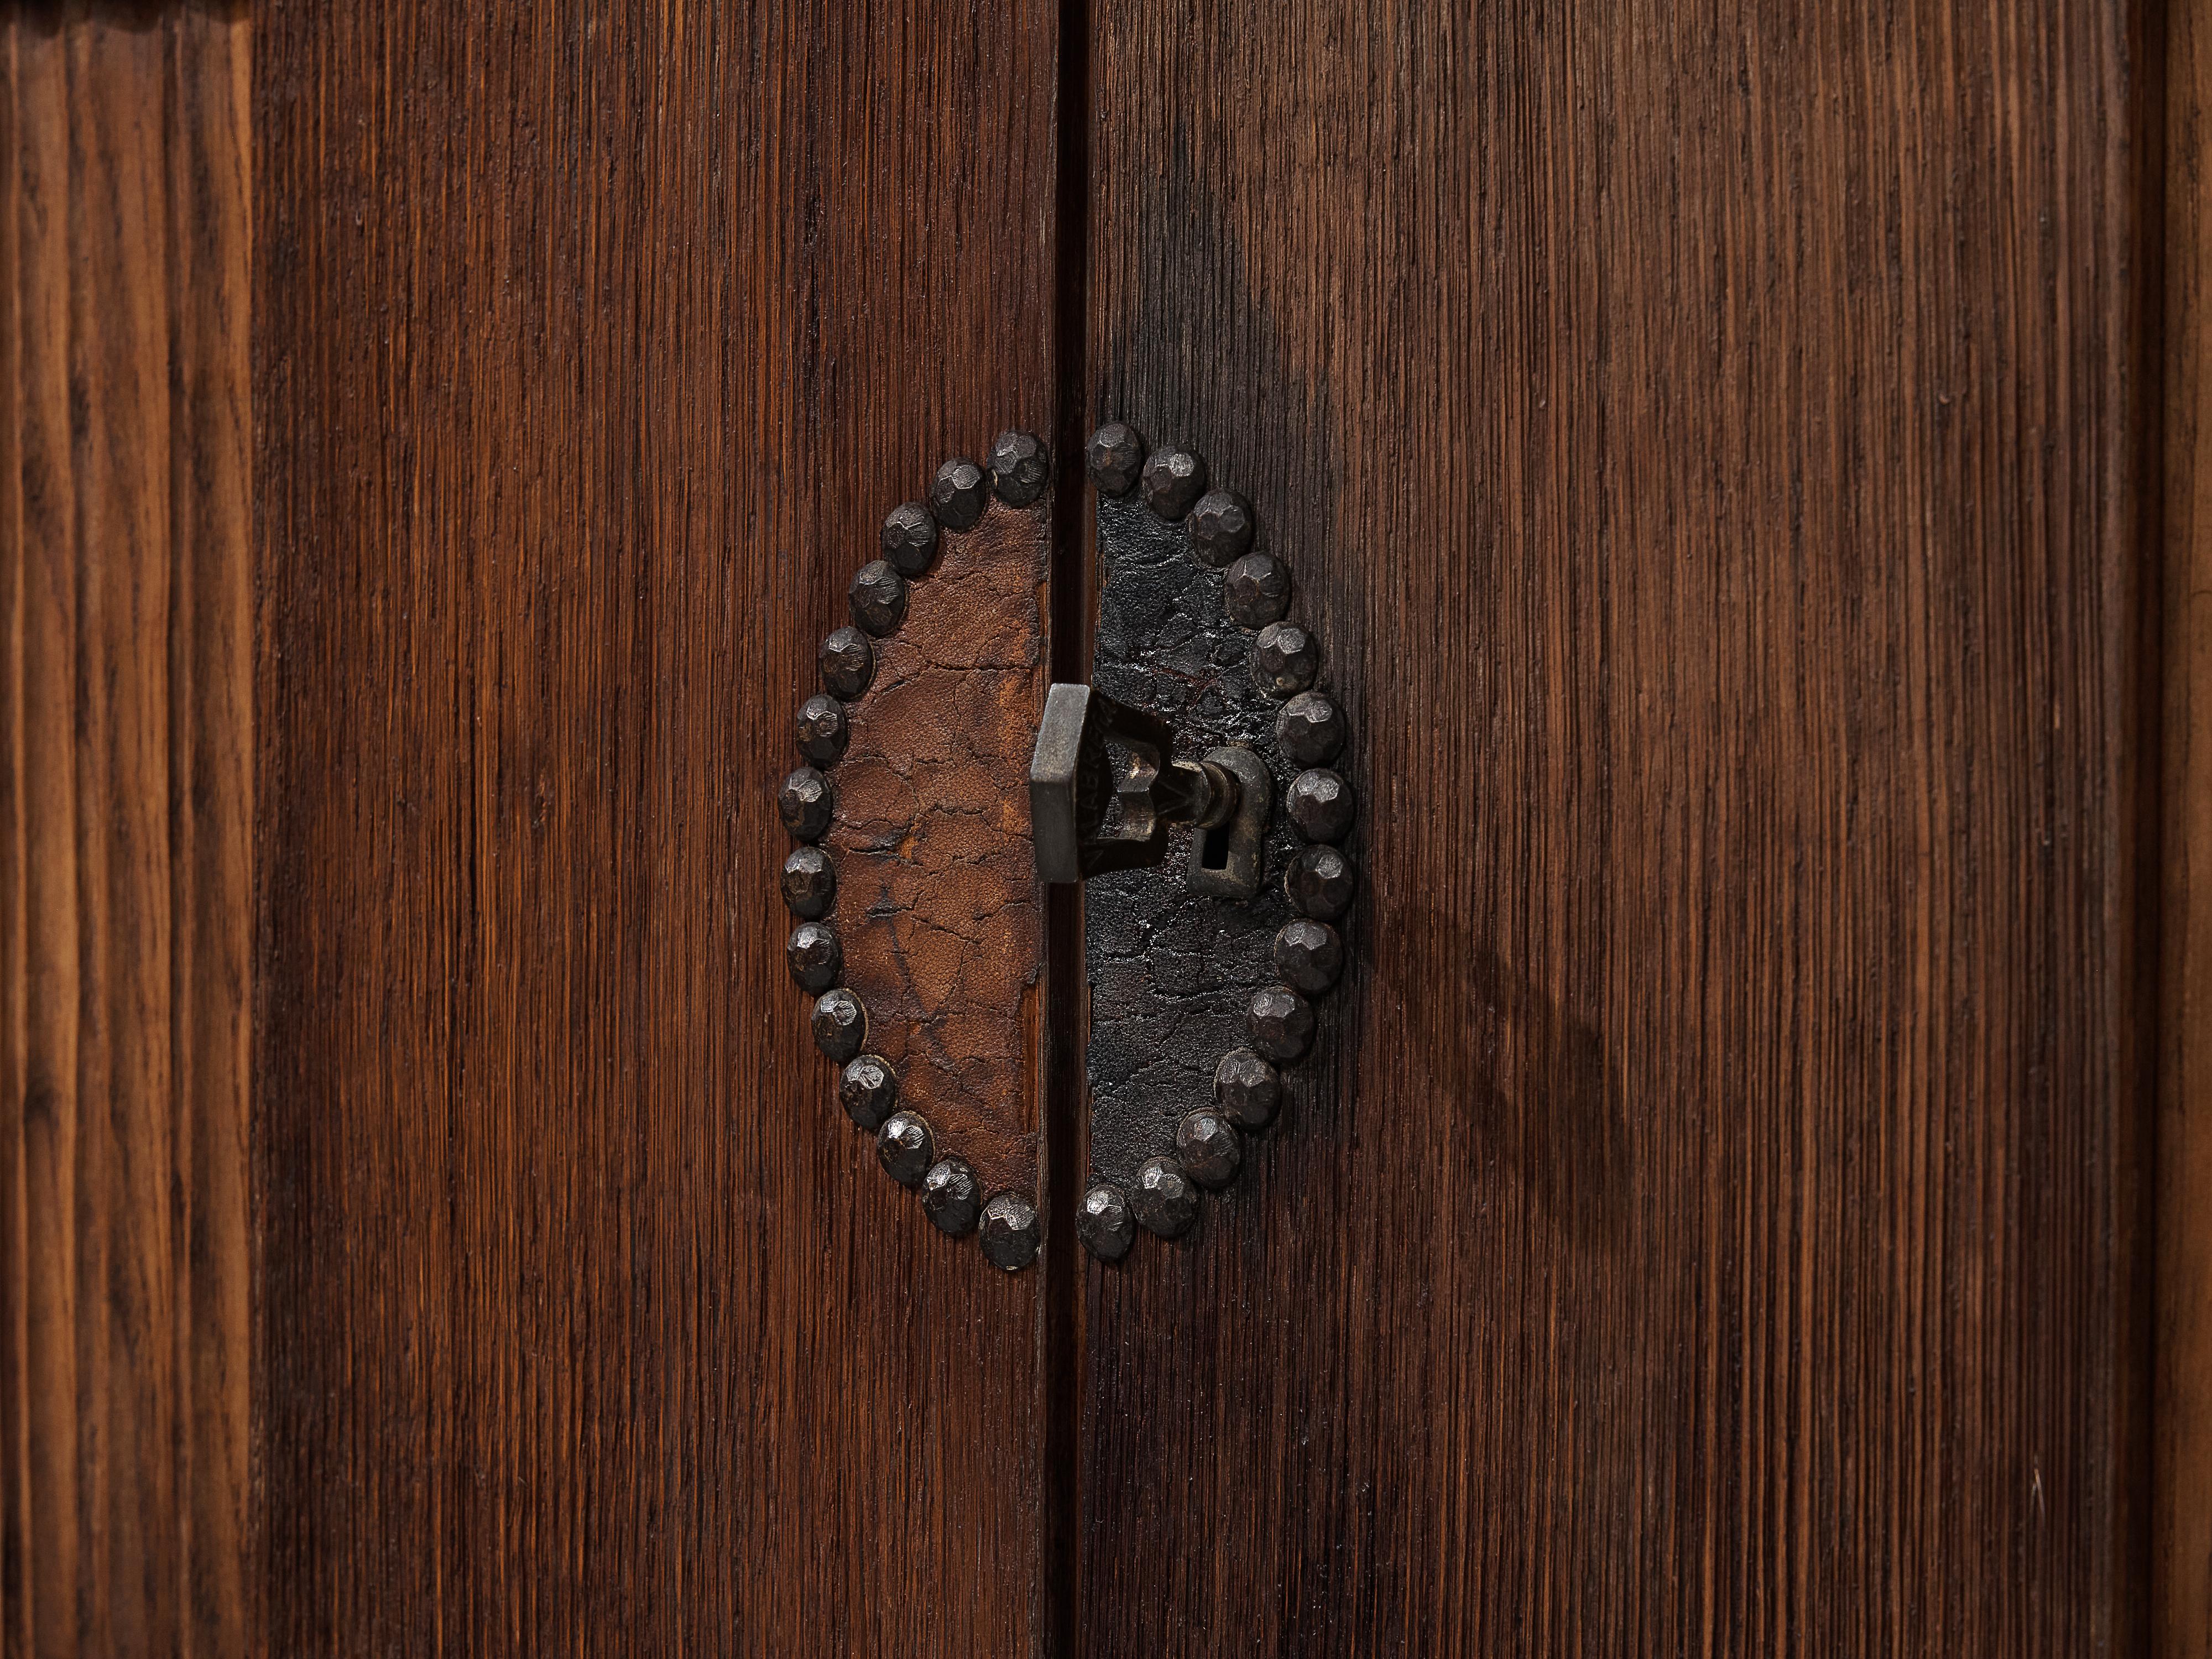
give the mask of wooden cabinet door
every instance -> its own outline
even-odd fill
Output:
[[[1091,1653],[2139,1652],[2144,1627],[2142,1169],[2149,1025],[2147,554],[2142,42],[2126,9],[1690,5],[1101,8],[1092,43],[1091,351],[1101,407],[1199,435],[1274,520],[1355,724],[1365,888],[1353,972],[1275,1128],[1200,1238],[1087,1282],[1083,1650]]]
[[[2193,456],[2201,46],[2149,4],[393,4],[20,8],[1,16],[1,898],[8,1133],[0,1149],[0,1644],[8,1654],[2203,1654],[2209,1517],[2190,983],[2208,912],[2185,876],[2203,780],[2187,696],[2205,586],[2179,457]],[[1316,1050],[1194,1231],[1103,1265],[1073,1241],[1084,1141],[1080,901],[1056,896],[1034,1026],[1043,1256],[1012,1274],[940,1239],[847,1125],[787,974],[775,777],[883,512],[1009,427],[1043,434],[1055,456],[1048,669],[1081,679],[1096,580],[1079,451],[1108,418],[1192,445],[1249,498],[1352,724],[1360,893]]]

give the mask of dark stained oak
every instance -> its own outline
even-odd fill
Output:
[[[842,1115],[785,966],[775,783],[795,763],[792,717],[885,509],[921,492],[945,454],[981,454],[1002,426],[1051,431],[1054,12],[1031,6],[642,5],[477,8],[271,6],[255,33],[260,919],[255,1160],[262,1255],[256,1425],[271,1652],[972,1654],[1026,1651],[1040,1576],[1037,1272],[1011,1278],[939,1236]]]
[[[247,34],[242,20],[219,7],[149,15],[52,5],[0,15],[0,1648],[11,1656],[242,1654],[252,1642],[248,1147],[252,801]]]
[[[2139,10],[2117,6],[1391,5],[1093,9],[1092,410],[1198,446],[1288,559],[1356,735],[1361,952],[1237,1187],[1186,1240],[1088,1273],[1080,1648],[1095,1654],[2071,1654],[2138,1651],[2147,1632],[2142,1213],[2153,1019],[2150,499],[2157,476],[2144,216],[2158,109]]]
[[[2188,4],[1333,3],[445,6],[47,0],[0,14],[0,1654],[2142,1654],[2212,1659],[2212,1106],[2203,216],[2206,29]],[[1062,1238],[1018,1277],[941,1238],[844,1117],[784,963],[775,782],[794,763],[791,720],[884,511],[1009,425],[1068,438],[1109,414],[1200,447],[1287,561],[1354,734],[1356,957],[1271,1127],[1190,1237],[1101,1269]],[[1018,792],[979,871],[906,890],[1005,950],[958,957],[991,1030],[943,1044],[993,1181],[1027,1179],[1036,1079],[1075,1118],[1079,1012],[1033,971],[1081,960],[1073,896],[1022,911]],[[1078,494],[1025,520],[1057,570],[994,692],[1079,672]],[[1071,1197],[1083,1149],[1046,1135],[1047,1181]],[[930,660],[991,643],[939,610]],[[1015,768],[1026,732],[1002,704],[991,761]],[[916,692],[905,750],[942,737]]]
[[[2200,8],[2180,4],[2167,9],[2164,546],[2166,821],[2162,864],[2166,887],[2159,1167],[2158,1400],[2153,1467],[2155,1482],[2155,1651],[2161,1659],[2212,1659],[2212,27]]]

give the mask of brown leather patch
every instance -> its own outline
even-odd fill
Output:
[[[1014,1188],[1036,1200],[1040,1015],[1044,952],[1042,896],[1033,866],[1026,776],[1047,683],[1047,657],[1041,599],[1049,532],[1045,507],[1013,508],[994,501],[973,531],[943,534],[937,565],[912,584],[904,624],[878,642],[872,686],[850,709],[849,749],[833,770],[836,814],[825,842],[837,868],[836,918],[848,984],[868,1011],[867,1047],[897,1068],[900,1106],[919,1111],[931,1126],[939,1155],[965,1158],[988,1193]]]

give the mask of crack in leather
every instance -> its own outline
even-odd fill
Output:
[[[1223,1053],[1244,1042],[1244,1007],[1252,992],[1278,981],[1269,951],[1274,933],[1293,914],[1281,887],[1281,872],[1302,844],[1279,809],[1270,816],[1261,890],[1252,901],[1236,904],[1192,895],[1186,884],[1188,830],[1175,830],[1166,861],[1153,868],[1096,876],[1085,884],[1085,958],[1092,993],[1089,1051],[1091,1179],[1128,1186],[1145,1158],[1174,1150],[1176,1126],[1184,1112],[1212,1101],[1212,1073]],[[1254,634],[1227,619],[1220,605],[1224,575],[1192,558],[1183,526],[1162,521],[1133,495],[1098,500],[1097,528],[1103,571],[1092,681],[1106,695],[1163,715],[1177,727],[1176,757],[1195,759],[1214,746],[1242,743],[1261,756],[1274,781],[1278,803],[1296,772],[1276,754],[1273,730],[1279,704],[1252,684],[1248,662]]]

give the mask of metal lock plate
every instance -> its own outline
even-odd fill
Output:
[[[1097,874],[1085,884],[1085,953],[1091,992],[1088,1064],[1091,1171],[1079,1225],[1092,1252],[1112,1259],[1130,1247],[1133,1222],[1166,1237],[1182,1234],[1195,1221],[1201,1189],[1224,1186],[1239,1174],[1247,1135],[1272,1121],[1280,1101],[1280,1071],[1304,1055],[1315,1036],[1314,1004],[1341,975],[1350,867],[1337,845],[1350,830],[1350,792],[1335,770],[1347,738],[1341,712],[1316,687],[1320,663],[1310,635],[1287,618],[1295,601],[1287,566],[1253,544],[1251,511],[1238,496],[1189,487],[1206,470],[1188,450],[1154,450],[1135,486],[1113,490],[1124,473],[1097,455],[1128,447],[1110,427],[1092,444],[1102,580],[1092,676],[1100,693],[1154,713],[1176,728],[1177,750],[1211,759],[1234,755],[1254,779],[1257,879],[1224,892],[1203,878],[1212,832],[1184,830],[1185,848],[1154,866]]]
[[[1011,1271],[1033,1261],[1045,1231],[1036,1186],[1044,883],[1084,881],[1090,1167],[1073,1231],[1102,1260],[1125,1255],[1139,1227],[1172,1238],[1191,1229],[1203,1190],[1227,1187],[1281,1103],[1281,1075],[1315,1041],[1316,1006],[1343,971],[1353,800],[1337,765],[1347,736],[1343,714],[1322,689],[1317,645],[1294,621],[1289,568],[1255,541],[1251,507],[1230,491],[1208,491],[1200,458],[1176,446],[1146,453],[1136,433],[1115,424],[1089,445],[1102,568],[1092,684],[1046,686],[1043,588],[1048,539],[1043,447],[1021,433],[1002,434],[988,468],[956,459],[939,470],[927,502],[905,503],[884,520],[881,557],[855,574],[848,600],[854,622],[823,642],[820,690],[800,706],[795,738],[808,764],[784,780],[778,806],[799,847],[784,868],[792,975],[808,995],[816,1046],[838,1066],[838,1098],[892,1178],[917,1190],[928,1218]]]

